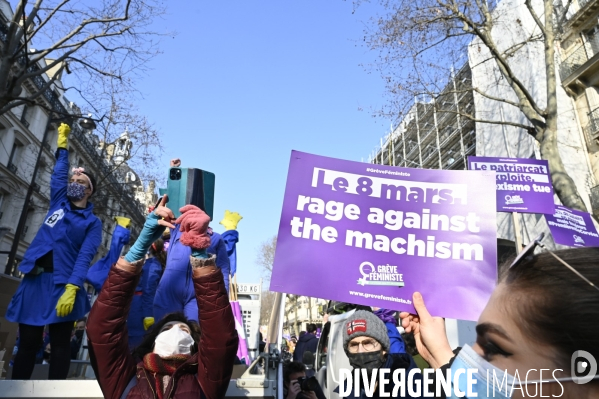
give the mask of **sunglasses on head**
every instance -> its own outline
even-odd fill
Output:
[[[558,256],[552,251],[546,248],[546,246],[541,242],[544,238],[545,234],[541,233],[537,238],[529,243],[520,253],[512,263],[509,268],[512,268],[522,263],[526,259],[533,256],[535,248],[538,246],[544,249],[556,259],[595,289],[599,291],[599,288],[570,265]]]

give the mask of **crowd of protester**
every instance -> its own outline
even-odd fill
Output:
[[[223,238],[209,227],[210,217],[195,205],[184,205],[176,219],[165,195],[150,213],[138,237],[124,256],[120,256],[129,234],[116,235],[110,254],[89,269],[100,243],[103,228],[89,200],[98,189],[94,176],[79,167],[69,173],[68,146],[69,127],[63,124],[59,127],[57,161],[52,175],[50,210],[19,266],[23,279],[6,312],[6,319],[19,324],[18,338],[12,365],[12,379],[30,379],[36,363],[49,363],[49,379],[66,379],[70,364],[84,350],[85,332],[92,366],[105,398],[224,398],[234,365],[241,363],[237,355],[239,339],[228,293],[230,249]],[[581,351],[599,360],[599,270],[596,266],[599,248],[581,248],[533,253],[541,238],[532,242],[514,261],[502,266],[498,284],[479,319],[476,343],[459,348],[450,347],[443,319],[430,315],[420,292],[413,295],[415,314],[355,305],[342,330],[343,348],[351,367],[369,374],[378,369],[419,371],[406,397],[425,397],[424,388],[435,391],[435,382],[425,385],[420,373],[427,369],[452,370],[479,369],[475,376],[477,397],[486,397],[483,390],[491,388],[494,397],[526,397],[521,389],[506,396],[489,381],[485,371],[492,371],[514,385],[525,388],[530,380],[543,383],[546,394],[567,398],[599,398],[599,378],[579,384],[570,358]],[[314,376],[316,367],[314,359],[319,348],[318,327],[309,323],[304,332],[285,338],[284,399],[326,399],[326,395]],[[351,391],[350,397],[366,399],[364,387],[339,380],[339,386],[327,389]],[[224,224],[228,231],[235,230],[241,216],[227,212]],[[92,307],[84,287],[85,278],[100,293]],[[368,397],[384,397],[395,389],[394,383]],[[462,392],[467,390],[466,372],[455,384]],[[556,370],[551,379],[543,379],[540,369]],[[125,217],[116,221],[126,231],[128,222]],[[173,160],[170,166],[180,166],[180,160]],[[326,341],[320,348],[326,353]]]

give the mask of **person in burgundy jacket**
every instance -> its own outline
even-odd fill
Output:
[[[209,221],[208,216],[198,208],[189,205],[181,209],[183,215],[175,221],[172,212],[164,206],[165,198],[163,204],[150,214],[138,239],[129,252],[114,265],[103,288],[90,313],[87,328],[91,361],[105,399],[134,398],[183,399],[188,398],[223,399],[230,380],[238,346],[238,339],[233,315],[221,271],[216,267],[214,255],[208,258],[205,249],[211,244],[206,232]],[[155,324],[139,346],[131,354],[128,349],[128,335],[126,322],[132,300],[143,267],[143,256],[155,238],[161,236],[165,226],[172,226],[171,221],[181,225],[193,250],[190,260],[193,268],[193,280],[199,311],[199,325],[180,314],[169,314]]]

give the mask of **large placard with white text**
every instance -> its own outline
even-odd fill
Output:
[[[276,291],[398,310],[413,311],[412,294],[417,291],[422,293],[432,315],[476,321],[496,284],[496,245],[495,171],[454,171],[401,168],[341,160],[293,151],[290,163],[270,289]]]

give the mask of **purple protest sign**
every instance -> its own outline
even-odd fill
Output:
[[[549,173],[548,162],[544,160],[515,158],[501,158],[468,156],[468,166],[470,170],[490,170],[496,172],[496,200],[498,212],[514,212],[554,214],[554,207],[553,188]]]
[[[545,215],[545,217],[555,242],[559,244],[576,247],[599,247],[599,236],[589,213],[583,212],[558,205],[556,205],[555,215]]]
[[[270,288],[276,291],[398,310],[414,312],[411,295],[417,291],[422,293],[432,315],[477,321],[496,283],[496,215],[494,197],[495,173],[486,171],[472,172],[402,168],[347,161],[292,151]]]

